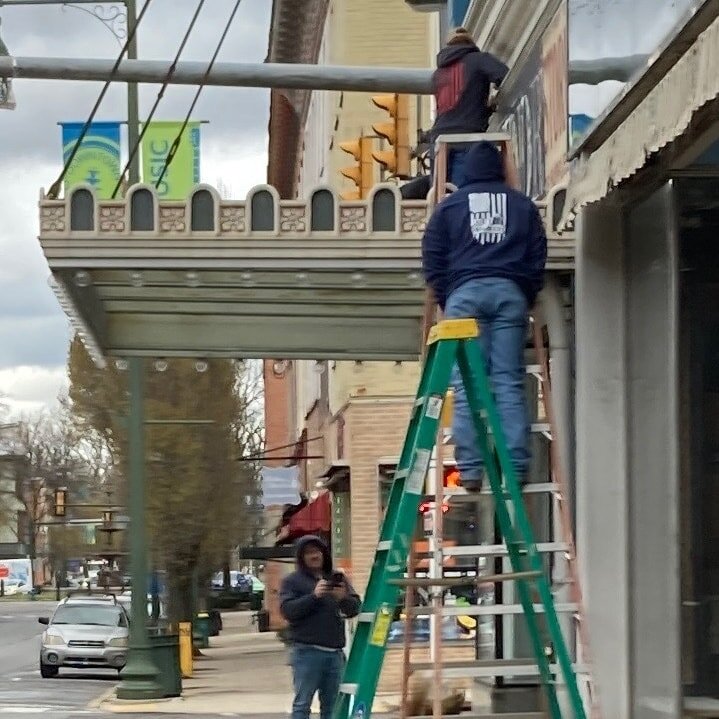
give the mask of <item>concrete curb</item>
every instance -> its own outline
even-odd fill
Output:
[[[86,706],[87,709],[98,709],[104,703],[112,697],[115,692],[117,688],[117,684],[104,692],[98,697],[89,702]]]

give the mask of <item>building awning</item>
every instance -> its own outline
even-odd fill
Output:
[[[336,491],[340,490],[343,486],[349,482],[350,474],[350,466],[348,462],[340,460],[331,462],[322,474],[317,477],[319,487]]]
[[[276,540],[276,544],[287,544],[300,537],[313,534],[322,535],[331,532],[331,506],[329,493],[323,492],[314,500],[309,502],[298,511],[291,515],[279,530]]]
[[[688,33],[697,32],[697,23],[706,22],[706,17],[700,17],[701,11],[653,58],[639,81],[627,89],[608,115],[596,126],[598,132],[605,123],[616,122],[616,116],[626,116],[596,149],[591,149],[592,135],[585,139],[573,164],[564,215],[560,227],[570,224],[583,206],[602,200],[615,188],[634,175],[646,165],[649,157],[661,151],[684,134],[699,111],[719,96],[719,21],[716,9],[707,8],[706,12],[713,11],[714,17],[692,43]],[[641,84],[648,90],[641,101],[637,102],[632,90]],[[669,68],[665,70],[668,58],[678,58]]]

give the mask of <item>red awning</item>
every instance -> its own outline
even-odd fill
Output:
[[[308,504],[296,513],[290,516],[288,522],[281,527],[278,536],[278,542],[289,542],[306,535],[324,533],[329,533],[331,529],[331,505],[329,492],[324,492],[316,499]]]

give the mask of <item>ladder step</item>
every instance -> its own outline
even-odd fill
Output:
[[[358,684],[354,683],[341,683],[339,687],[339,691],[344,694],[351,695],[357,694]]]
[[[447,488],[444,489],[444,496],[451,498],[452,502],[459,501],[476,500],[477,495],[486,496],[492,496],[493,492],[488,482],[484,482],[482,490],[479,492],[468,493],[465,487]],[[531,483],[522,488],[522,494],[536,494],[557,493],[562,490],[557,483]]]
[[[533,659],[505,659],[495,660],[469,660],[445,661],[441,668],[444,678],[462,678],[466,677],[483,678],[501,676],[536,676],[539,671],[538,666]],[[434,672],[434,665],[431,661],[411,663],[412,672]],[[586,667],[582,665],[572,665],[576,674],[583,674],[587,673]],[[560,674],[560,669],[557,664],[550,664],[550,671],[555,674]]]
[[[481,605],[459,606],[443,606],[441,609],[442,616],[495,616],[518,615],[523,613],[523,607],[519,604],[505,605]],[[557,613],[568,613],[577,612],[579,608],[577,603],[555,603],[554,607]],[[423,616],[427,617],[432,615],[431,607],[413,607],[411,613],[414,616],[419,617]],[[544,607],[540,604],[533,604],[535,613],[544,613]]]
[[[389,540],[382,540],[378,543],[377,550],[380,551],[388,551],[391,547],[391,541]]]
[[[374,620],[374,616],[375,616],[373,612],[361,612],[357,617],[358,621],[363,622],[370,622],[370,623]]]
[[[506,545],[473,545],[446,547],[442,550],[444,556],[452,556],[456,557],[463,556],[476,557],[485,556],[506,556],[508,553]],[[543,553],[566,552],[569,548],[568,544],[561,542],[536,543],[537,552]]]

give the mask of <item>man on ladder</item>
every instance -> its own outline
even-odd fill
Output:
[[[507,74],[507,66],[491,54],[480,50],[466,29],[459,27],[454,31],[437,57],[437,68],[432,77],[433,92],[436,104],[436,118],[429,134],[432,142],[441,134],[485,133],[495,106],[490,99],[492,90],[497,90]],[[463,167],[467,152],[467,148],[455,147],[449,152],[447,179],[456,186],[462,181]]]
[[[475,318],[481,327],[480,342],[514,468],[521,485],[526,482],[529,463],[529,423],[524,386],[525,376],[524,348],[526,343],[529,311],[543,285],[547,248],[546,234],[538,209],[530,198],[506,184],[502,157],[496,146],[488,142],[479,142],[470,149],[464,159],[463,179],[458,190],[441,201],[428,223],[423,240],[423,266],[425,278],[446,318]],[[455,394],[453,429],[455,455],[463,486],[469,491],[480,491],[483,477],[483,462],[462,381],[456,368],[452,382]]]

